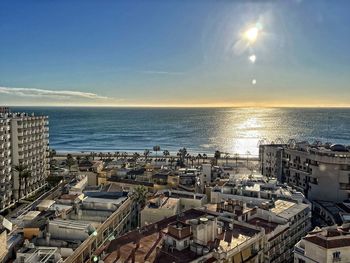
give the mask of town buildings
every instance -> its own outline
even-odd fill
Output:
[[[2,107],[0,110],[0,197],[0,212],[12,205],[18,200],[33,194],[45,185],[45,178],[49,175],[48,148],[48,139],[49,135],[48,120],[48,116],[35,116],[34,114],[20,113],[11,113],[8,108]],[[25,172],[17,171],[14,167],[21,165],[25,168]]]
[[[295,246],[294,251],[294,263],[316,263],[320,262],[324,263],[343,262],[350,262],[350,224],[345,224],[341,226],[334,226],[322,228],[317,227],[298,242]]]
[[[296,143],[293,142],[287,145],[260,145],[260,157],[262,173],[267,176],[273,176],[279,179],[282,183],[286,183],[291,186],[303,192],[309,200],[319,200],[337,202],[342,202],[350,197],[350,154],[349,147],[337,144],[324,144],[318,143],[310,144],[306,142]]]
[[[178,215],[167,218],[150,225],[144,227],[138,230],[132,231],[121,237],[111,241],[109,245],[100,256],[101,260],[106,263],[113,262],[123,262],[127,261],[136,262],[177,262],[175,263],[196,262],[263,262],[263,231],[253,226],[240,222],[233,222],[224,218],[220,219],[216,216],[207,211],[191,209]]]

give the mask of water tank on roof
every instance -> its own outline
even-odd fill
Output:
[[[347,152],[347,148],[343,145],[339,144],[334,144],[330,146],[330,148],[332,151],[343,152]]]

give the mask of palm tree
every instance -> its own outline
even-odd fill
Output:
[[[197,165],[199,166],[200,159],[202,159],[202,155],[199,153],[196,158],[197,160]]]
[[[156,159],[157,157],[157,152],[160,151],[161,150],[160,146],[156,145],[158,146],[153,146],[153,151],[155,151],[156,153]]]
[[[187,149],[185,147],[181,149],[180,149],[177,155],[179,157],[180,161],[180,166],[183,166],[184,164],[185,158],[187,153]]]
[[[133,154],[134,166],[135,168],[137,160],[140,156],[140,154],[136,152]]]
[[[166,159],[170,154],[168,150],[164,150],[163,153],[163,155]]]
[[[204,164],[204,160],[208,159],[207,158],[207,154],[204,153],[203,156],[203,162]]]
[[[116,158],[117,162],[120,155],[120,153],[118,151],[114,153],[114,157]]]
[[[186,157],[186,162],[188,166],[189,159],[191,158],[191,155],[188,153],[187,152],[185,159]]]
[[[228,165],[228,160],[230,157],[229,153],[225,153],[226,165],[227,167]]]
[[[75,161],[72,155],[71,154],[67,154],[67,158],[66,161],[68,168],[69,166],[69,171],[71,171],[71,167],[75,164]]]
[[[17,200],[20,200],[22,188],[22,179],[24,178],[25,183],[24,190],[24,197],[26,194],[27,180],[30,176],[31,175],[30,171],[27,170],[28,167],[24,165],[20,164],[15,166],[14,165],[14,170],[18,172],[19,181],[18,198]]]
[[[145,162],[146,164],[149,154],[150,154],[150,150],[146,149],[145,149],[143,154],[145,158]]]
[[[170,160],[171,167],[173,167],[173,163],[175,162],[175,158],[173,157],[171,157]]]
[[[78,156],[76,158],[78,165],[80,164],[81,158],[82,157]]]
[[[221,157],[221,152],[217,150],[216,150],[214,154],[215,161],[216,165],[218,165],[218,161]]]
[[[98,157],[101,159],[99,160],[103,160],[103,153],[101,151],[98,155]]]
[[[196,158],[197,157],[191,156],[190,157],[191,165],[193,168],[193,164]]]
[[[131,197],[134,201],[135,202],[140,205],[140,208],[143,208],[146,203],[147,196],[148,192],[148,189],[143,185],[137,185],[133,190]]]

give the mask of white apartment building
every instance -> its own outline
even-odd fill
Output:
[[[266,203],[261,205],[260,207],[248,207],[247,204],[241,201],[229,199],[217,204],[216,212],[217,212],[220,218],[222,217],[247,224],[258,228],[264,231],[264,262],[272,262],[277,263],[288,262],[292,262],[293,258],[293,246],[311,229],[311,211],[309,205],[301,203],[292,202],[284,200],[278,200],[274,202],[272,206]],[[212,210],[211,206],[207,207]]]
[[[266,151],[273,152],[271,149],[275,148],[275,153],[271,157],[274,163],[279,163],[273,166],[280,166],[284,169],[278,171],[275,176],[282,179],[282,181],[295,188],[304,192],[305,196],[310,200],[320,200],[336,202],[342,202],[350,197],[350,148],[342,145],[336,144],[332,145],[328,144],[310,144],[305,142],[283,146],[283,155],[282,159],[278,158],[281,145],[260,145],[260,156],[263,156],[262,152]],[[265,167],[270,165],[266,158],[261,158],[261,166]],[[266,175],[266,168],[261,171]]]
[[[11,113],[7,107],[1,107],[0,110],[0,198],[0,211],[5,209],[15,203],[19,199],[33,194],[45,185],[45,179],[48,175],[49,171],[48,150],[48,136],[49,132],[47,116],[35,116],[34,114],[18,113]],[[27,178],[20,178],[19,174],[13,167],[19,165],[24,165],[30,174]]]
[[[343,262],[350,262],[350,225],[347,224],[340,227],[336,226],[326,227],[321,229],[317,227],[296,244],[294,248],[294,263],[316,263],[320,262],[324,263]]]

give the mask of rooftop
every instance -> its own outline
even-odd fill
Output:
[[[135,256],[135,262],[145,262],[146,260],[150,262],[189,262],[200,257],[199,255],[187,248],[180,251],[175,249],[170,252],[162,243],[162,236],[175,231],[171,232],[168,227],[177,228],[180,223],[181,225],[181,229],[188,228],[190,229],[190,225],[186,223],[188,220],[201,218],[207,216],[208,212],[200,210],[190,209],[179,215],[167,218],[142,228],[137,231],[132,231],[112,241],[107,249],[110,254],[104,259],[104,263],[113,262],[118,258],[120,262],[130,260],[132,257],[133,252]],[[231,229],[228,222],[222,222],[223,230],[214,241],[209,241],[206,247],[207,247],[211,250],[215,248],[223,252],[233,249],[250,239],[260,231],[252,228],[245,227],[235,223]],[[186,237],[188,237],[188,231],[186,231]]]
[[[315,244],[322,247],[330,249],[331,248],[345,247],[350,246],[350,231],[349,233],[350,228],[349,224],[338,227],[338,226],[327,227],[320,229],[321,228],[316,228],[305,237],[302,239]]]

